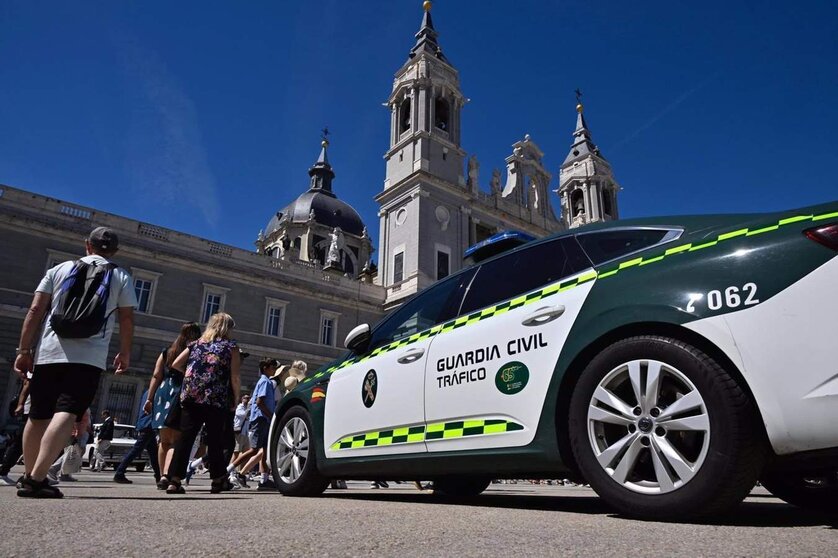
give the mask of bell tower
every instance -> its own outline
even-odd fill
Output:
[[[461,147],[460,113],[467,100],[461,92],[458,72],[442,51],[431,15],[432,2],[425,0],[421,24],[404,65],[395,74],[391,93],[385,104],[390,112],[390,142],[385,154],[386,174],[382,192],[375,197],[380,206],[380,253],[378,281],[387,288],[386,307],[392,307],[408,296],[462,267],[462,249],[467,241],[469,226],[468,186],[464,174],[466,153]]]
[[[618,219],[617,194],[620,189],[613,176],[612,167],[593,142],[584,115],[584,107],[581,101],[581,93],[577,88],[577,119],[573,143],[569,153],[561,166],[558,192],[561,203],[563,220],[569,229],[593,222],[614,220]]]

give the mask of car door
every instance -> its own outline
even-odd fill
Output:
[[[528,247],[489,261],[481,265],[465,296],[453,329],[436,337],[431,347],[425,379],[425,396],[427,428],[426,441],[429,453],[483,448],[521,446],[531,442],[535,434],[549,384],[563,345],[596,277],[589,261],[574,238],[566,237]]]
[[[455,315],[465,288],[476,270],[470,270],[440,282],[417,295],[380,323],[373,331],[369,345],[362,353],[353,357],[354,362],[334,373],[329,380],[328,395],[325,402],[324,441],[326,458],[356,457],[425,452],[424,433],[424,383],[428,351],[432,340],[429,329]]]

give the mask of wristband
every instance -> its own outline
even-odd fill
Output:
[[[26,349],[17,347],[15,350],[17,355],[32,355],[33,353],[33,349],[29,348]]]

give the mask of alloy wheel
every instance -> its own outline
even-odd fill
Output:
[[[707,405],[696,387],[684,373],[661,361],[641,359],[623,363],[611,370],[598,384],[589,403],[587,415],[588,437],[598,463],[615,482],[632,491],[647,494],[663,494],[677,490],[694,478],[704,462],[710,442],[710,423]]]
[[[288,484],[293,484],[299,479],[304,469],[308,457],[310,436],[305,422],[300,417],[293,417],[285,424],[281,430],[277,446],[277,467],[281,480]]]

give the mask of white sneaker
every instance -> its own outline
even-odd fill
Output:
[[[378,489],[379,487],[377,483],[375,482],[371,482],[370,484],[370,488],[373,489]]]
[[[16,482],[7,475],[4,475],[0,476],[0,486],[15,486]]]
[[[236,474],[234,472],[229,475],[228,479],[231,484],[232,484],[233,490],[237,490],[242,488],[241,484],[238,479]]]

